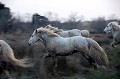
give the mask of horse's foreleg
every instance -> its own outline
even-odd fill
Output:
[[[51,56],[47,53],[43,53],[42,56],[39,56],[43,58],[49,57]]]
[[[53,74],[57,75],[57,57],[55,55],[53,58]]]
[[[39,69],[38,72],[36,72],[37,76],[39,79],[46,79],[47,77],[46,67],[45,62],[46,57],[47,57],[51,56],[47,53],[43,53],[38,57],[40,58],[37,64],[39,65],[37,67],[36,65],[37,69]],[[39,67],[40,68],[38,68],[38,67]],[[36,71],[36,68],[35,70]]]
[[[118,44],[118,42],[114,41],[109,45],[113,47],[114,48],[117,46],[114,46]]]
[[[0,44],[0,56],[2,53],[2,48]]]

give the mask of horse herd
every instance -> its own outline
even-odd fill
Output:
[[[31,46],[35,44],[36,42],[40,41],[44,44],[46,49],[48,52],[43,55],[43,58],[50,57],[52,57],[53,61],[53,67],[54,65],[53,70],[56,74],[57,62],[57,56],[63,56],[72,55],[74,53],[78,53],[83,55],[84,57],[90,64],[94,69],[104,68],[106,71],[108,68],[109,63],[107,55],[103,49],[96,41],[89,37],[90,35],[90,34],[88,30],[80,30],[76,29],[68,30],[64,30],[54,27],[50,25],[46,25],[48,26],[37,28],[39,29],[35,29],[30,38],[28,42],[29,45]],[[25,57],[21,59],[16,59],[14,55],[14,53],[12,49],[4,40],[0,40],[0,70],[1,74],[5,69],[5,65],[7,61],[8,62],[14,65],[16,65],[22,67],[31,67],[35,64],[32,63],[30,58],[26,57]],[[108,33],[111,32],[112,32],[113,38],[114,41],[110,44],[113,48],[114,46],[120,43],[120,25],[118,25],[118,22],[111,22],[105,27],[104,32]],[[93,52],[93,51],[97,51],[98,52]]]

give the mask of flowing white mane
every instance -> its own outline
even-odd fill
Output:
[[[108,23],[111,24],[112,24],[120,29],[120,24],[119,26],[117,21],[113,21],[113,22]]]
[[[44,28],[51,30],[53,30],[56,34],[56,32],[60,32],[64,30],[60,29],[57,28],[59,27],[54,27],[49,24],[50,25],[48,25]]]
[[[52,30],[54,29],[58,29],[58,27],[54,27],[49,24],[50,25],[48,25],[44,28],[48,28]]]
[[[45,28],[41,27],[37,29],[37,33],[44,32],[50,35],[55,36],[60,36],[57,34],[53,32],[55,31]]]

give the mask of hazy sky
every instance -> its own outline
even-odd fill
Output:
[[[4,3],[8,7],[10,7],[12,13],[13,11],[16,14],[24,14],[28,13],[29,14],[38,13],[42,15],[46,15],[47,12],[51,12],[55,14],[57,16],[55,17],[64,18],[68,18],[72,13],[77,15],[80,16],[82,15],[86,18],[84,19],[88,19],[88,20],[96,17],[103,16],[107,17],[111,15],[112,14],[114,14],[120,18],[120,0],[0,0],[0,2]]]

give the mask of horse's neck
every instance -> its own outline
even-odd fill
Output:
[[[55,30],[55,33],[63,32],[62,31],[58,30]]]
[[[46,45],[46,41],[49,39],[47,35],[46,34],[39,37],[43,40],[44,45],[45,43]]]
[[[54,38],[55,37],[52,37],[48,35],[44,35],[40,38],[42,38],[44,44],[47,45],[45,44],[49,43],[50,40]]]
[[[120,30],[115,28],[114,26],[112,29],[112,33],[113,37],[116,37],[117,34],[120,33]]]
[[[116,33],[113,27],[112,31],[112,35],[114,35]]]

